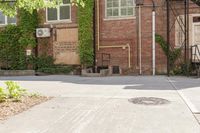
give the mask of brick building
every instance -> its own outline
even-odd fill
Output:
[[[99,0],[97,6],[97,10],[99,10],[99,16],[97,12],[97,14],[99,23],[97,36],[97,47],[96,51],[97,55],[97,65],[100,66],[106,64],[106,58],[109,58],[106,54],[110,54],[109,67],[110,66],[114,66],[119,67],[121,73],[133,73],[148,74],[152,74],[152,70],[153,65],[152,58],[152,15],[153,5],[152,0],[138,0],[136,4],[135,1],[129,0]],[[167,22],[166,11],[166,0],[154,0],[156,14],[155,15],[156,20],[155,22],[155,26],[156,33],[166,37],[167,32],[166,31]],[[176,11],[176,15],[172,15],[172,11],[170,11],[171,17],[170,16],[171,28],[172,32],[170,33],[171,39],[171,44],[178,47],[178,41],[180,38],[178,31],[180,28],[176,22],[176,18],[184,14],[184,8],[183,1],[177,0],[173,0],[175,1],[170,1],[170,3]],[[157,43],[155,49],[156,49],[155,64],[156,73],[166,73],[167,69],[167,60],[166,56],[163,51]],[[190,5],[189,9],[190,15],[190,44],[192,44],[193,38],[193,32],[197,27],[194,28],[193,25],[192,18],[200,15],[200,10],[197,5],[190,1]],[[197,37],[200,34],[196,34]]]
[[[152,22],[153,1],[155,5],[155,33],[159,34],[166,38],[166,27],[167,23],[166,16],[166,0],[99,0],[95,0],[95,17],[96,30],[95,38],[96,42],[95,46],[96,58],[96,68],[107,67],[115,73],[126,74],[152,74],[153,70],[152,45],[153,41]],[[79,55],[77,51],[78,41],[77,7],[70,4],[70,0],[63,0],[63,4],[56,9],[45,9],[38,12],[43,16],[40,28],[49,28],[51,32],[50,37],[44,38],[38,38],[38,54],[41,55],[45,53],[51,55],[55,58],[55,64],[80,65]],[[172,25],[170,34],[171,38],[170,42],[174,47],[178,47],[182,36],[179,32],[180,28],[178,27],[176,18],[182,16],[184,12],[183,9],[183,0],[170,0],[171,3],[178,13],[169,19]],[[189,14],[190,12],[190,34],[191,32],[190,44],[194,44],[194,41],[199,42],[198,37],[200,29],[199,18],[196,23],[192,19],[200,17],[200,7],[190,1]],[[167,69],[167,58],[163,51],[157,43],[155,49],[155,69],[157,74],[166,73]],[[11,19],[1,14],[0,15],[3,20],[0,24],[14,23],[15,19]]]

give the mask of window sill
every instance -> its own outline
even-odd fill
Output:
[[[109,18],[105,18],[102,20],[107,21],[120,20],[127,20],[132,19],[136,19],[136,17],[134,16],[130,17],[123,17]]]
[[[64,20],[62,21],[49,21],[44,23],[44,25],[55,24],[65,24],[72,23],[72,21],[70,20]]]

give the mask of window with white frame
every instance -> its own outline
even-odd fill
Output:
[[[0,10],[0,25],[14,24],[16,24],[16,17],[11,17],[5,16]]]
[[[105,0],[106,2],[106,17],[109,18],[113,18],[126,17],[130,17],[135,16],[135,0]]]
[[[47,16],[47,20],[48,22],[55,21],[61,21],[70,20],[71,18],[71,7],[70,0],[63,0],[63,2],[56,8],[47,8],[46,12]]]

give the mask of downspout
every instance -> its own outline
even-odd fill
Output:
[[[167,11],[166,9],[167,21],[167,28],[166,26],[167,30],[167,72],[168,78],[170,75],[170,67],[169,56],[169,52],[170,38],[170,4],[169,6],[170,3],[169,2],[171,1],[167,0],[166,1],[166,5]]]
[[[155,44],[155,30],[156,24],[155,26],[156,21],[155,14],[155,4],[154,0],[152,0],[153,5],[152,16],[152,62],[153,76],[155,76],[156,61],[156,57]]]
[[[99,11],[100,7],[99,0],[97,0],[97,31],[98,29],[97,36],[97,49],[99,52],[100,40],[100,12],[99,14],[100,10]]]
[[[96,71],[96,7],[95,9],[96,4],[95,0],[94,1],[93,5],[94,3],[93,8],[93,73],[97,72]]]
[[[142,31],[141,30],[141,7],[139,4],[139,74],[142,75],[142,41],[141,36],[142,32],[141,34]]]

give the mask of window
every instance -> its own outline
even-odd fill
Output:
[[[56,8],[47,8],[47,20],[48,22],[55,21],[59,21],[70,20],[71,18],[71,7],[70,0],[63,0],[63,3]]]
[[[14,24],[16,24],[16,17],[11,17],[5,16],[0,10],[0,25]]]
[[[135,3],[134,1],[136,0],[106,0],[106,16],[107,18],[111,18],[128,17],[135,16]]]

